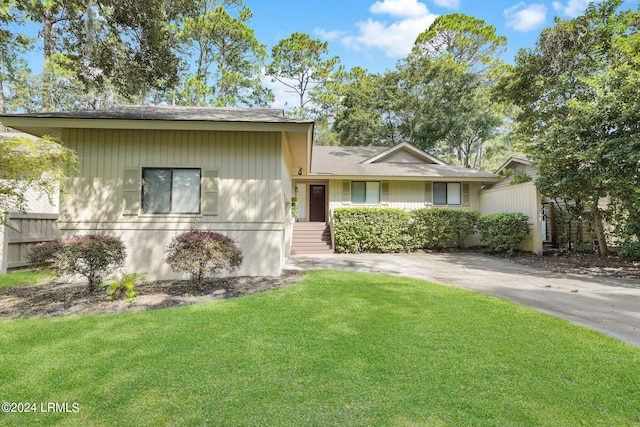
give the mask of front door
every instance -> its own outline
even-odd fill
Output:
[[[310,185],[309,212],[309,222],[326,222],[325,211],[325,185]]]

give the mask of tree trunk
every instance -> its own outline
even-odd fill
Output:
[[[5,112],[6,114],[6,109],[4,93],[4,85],[3,85],[5,65],[5,56],[4,52],[0,51],[0,113],[4,114]]]
[[[597,237],[599,253],[600,257],[607,257],[608,251],[602,216],[598,206],[598,202],[594,202],[591,207],[593,222],[593,227]]]
[[[42,105],[42,111],[49,111],[53,108],[54,102],[53,88],[54,86],[54,73],[53,69],[52,58],[54,39],[54,30],[55,20],[47,13],[45,13],[43,25],[43,47],[44,59],[43,82]]]

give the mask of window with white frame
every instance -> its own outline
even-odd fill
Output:
[[[201,210],[200,202],[201,198],[201,169],[191,168],[142,168],[142,214],[199,214]]]
[[[433,205],[462,205],[462,198],[461,183],[439,182],[433,182]]]
[[[354,204],[380,204],[380,182],[376,181],[352,181],[351,186],[351,202]]]

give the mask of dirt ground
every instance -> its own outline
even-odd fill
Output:
[[[135,289],[138,295],[132,303],[125,302],[126,295],[113,302],[104,290],[93,293],[88,290],[85,283],[62,283],[54,281],[37,285],[11,287],[0,290],[0,318],[64,316],[74,314],[81,315],[159,309],[215,300],[220,300],[267,291],[295,284],[304,276],[303,272],[288,271],[279,277],[235,277],[211,279],[204,282],[201,287],[193,286],[190,281],[157,281],[138,284]]]
[[[54,281],[38,285],[13,287],[0,290],[0,318],[64,316],[74,314],[80,315],[157,309],[231,298],[261,292],[295,284],[304,276],[304,272],[286,271],[281,277],[237,277],[213,279],[207,281],[200,287],[196,287],[188,281],[157,281],[136,285],[138,296],[133,302],[126,304],[124,295],[119,301],[111,301],[104,291],[92,294],[83,283],[62,283]],[[618,277],[640,279],[640,261],[627,260],[613,255],[602,259],[594,254],[555,252],[541,257],[528,253],[519,253],[510,257],[502,256],[498,257],[539,270],[578,275]]]
[[[634,260],[622,258],[615,255],[610,255],[604,258],[592,253],[572,253],[560,251],[546,253],[542,257],[529,253],[519,253],[509,257],[503,257],[516,263],[525,265],[538,270],[560,273],[583,275],[594,277],[602,276],[607,277],[615,277],[635,279],[640,279],[640,260]]]

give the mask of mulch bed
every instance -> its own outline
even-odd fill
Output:
[[[138,295],[132,303],[126,303],[124,294],[119,301],[111,301],[104,291],[90,292],[85,283],[62,283],[54,281],[38,285],[9,287],[0,291],[0,318],[64,316],[74,314],[82,315],[158,309],[237,297],[275,289],[295,284],[304,276],[304,272],[287,271],[280,277],[233,277],[210,279],[203,282],[202,286],[195,286],[189,280],[173,281],[165,280],[138,284],[135,289]]]

